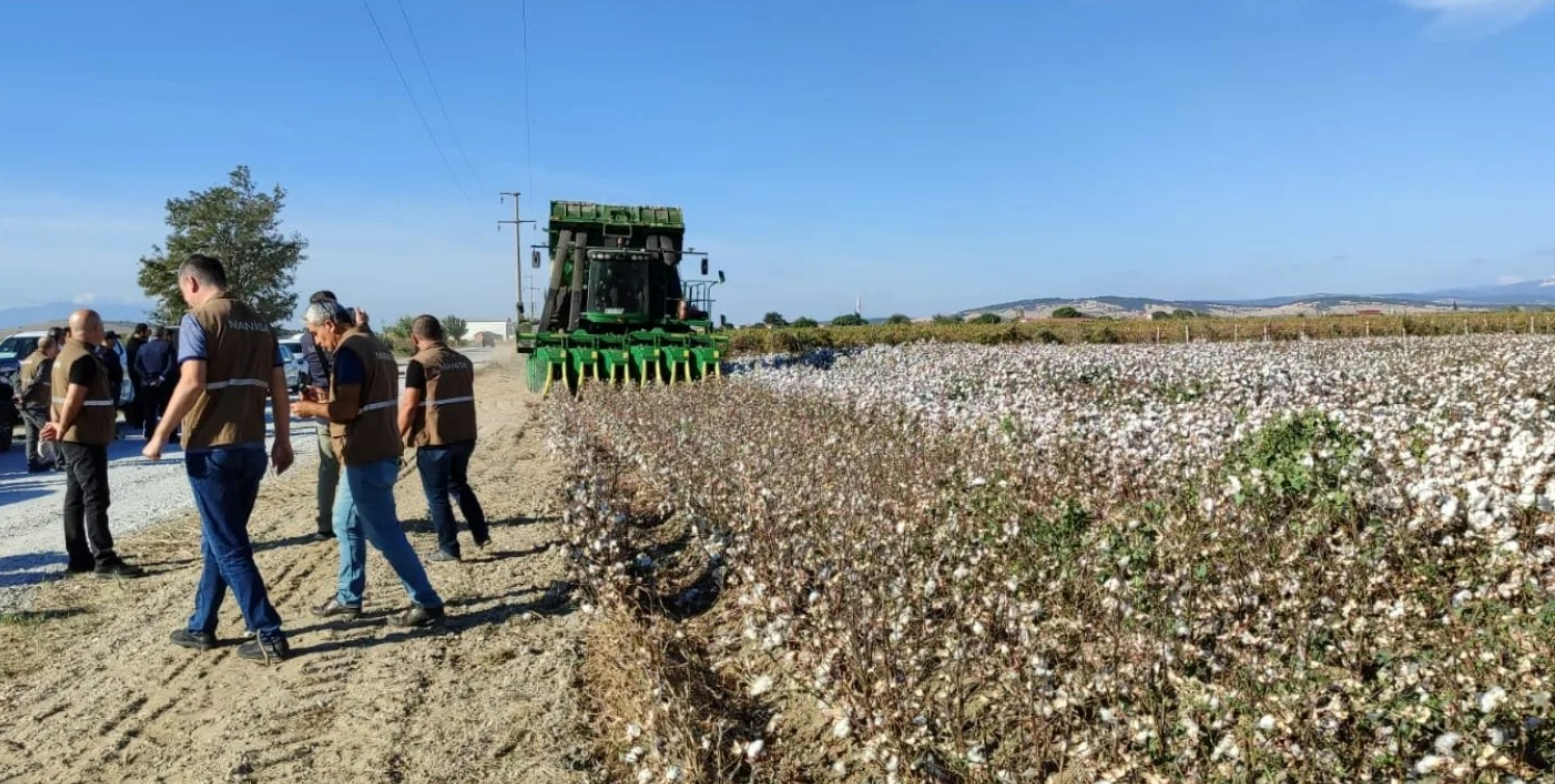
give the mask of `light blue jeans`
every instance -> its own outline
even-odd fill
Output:
[[[421,561],[409,543],[397,516],[394,492],[398,471],[398,460],[386,459],[358,466],[342,466],[342,481],[336,495],[334,526],[340,550],[340,567],[337,597],[340,604],[357,607],[362,604],[366,578],[365,572],[366,550],[364,540],[380,552],[394,570],[414,603],[428,609],[441,608],[444,603],[431,585]]]

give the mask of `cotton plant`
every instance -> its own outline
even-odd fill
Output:
[[[629,612],[655,568],[635,543],[632,516],[673,510],[695,520],[709,558],[727,566],[725,646],[743,651],[763,687],[813,696],[841,766],[858,762],[882,775],[928,776],[937,765],[986,781],[1034,781],[1057,769],[1093,780],[1222,780],[1281,770],[1326,779],[1472,780],[1493,774],[1538,781],[1555,752],[1548,723],[1555,624],[1555,428],[1551,378],[1555,341],[1540,337],[1476,337],[1168,346],[903,346],[741,362],[722,385],[597,391],[550,409],[553,443],[570,468],[568,523],[580,576],[601,599]],[[762,762],[785,748],[768,740]]]

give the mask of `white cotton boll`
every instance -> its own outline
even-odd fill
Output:
[[[774,679],[768,675],[759,675],[752,683],[748,691],[752,697],[758,697],[766,693],[771,690],[774,684]]]
[[[840,739],[847,738],[851,733],[851,723],[848,718],[844,716],[838,719],[834,724],[832,728],[832,735],[836,738]]]
[[[677,766],[672,766],[665,771],[664,780],[668,782],[677,782],[682,780],[684,775],[682,769]]]
[[[1478,704],[1480,712],[1486,714],[1492,713],[1500,707],[1507,700],[1507,692],[1499,686],[1495,686],[1480,695],[1478,699]]]
[[[1433,744],[1434,749],[1440,754],[1445,756],[1449,756],[1453,754],[1454,750],[1461,740],[1461,736],[1457,733],[1449,732],[1441,735],[1436,738]]]
[[[754,761],[758,759],[764,747],[764,741],[759,738],[750,742],[746,747],[745,752],[745,756],[747,760]]]
[[[1445,758],[1437,755],[1428,755],[1417,762],[1415,768],[1416,772],[1422,775],[1429,775],[1433,773],[1448,761]]]
[[[1272,715],[1265,715],[1260,718],[1257,726],[1259,730],[1266,732],[1272,731],[1276,726],[1276,721]]]
[[[639,784],[647,784],[652,781],[653,775],[651,770],[643,769],[638,772],[636,779]]]
[[[628,740],[634,740],[642,735],[642,728],[638,725],[634,723],[628,723],[626,726],[626,733]]]

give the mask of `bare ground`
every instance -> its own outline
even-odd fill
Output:
[[[190,614],[199,566],[198,520],[192,514],[129,538],[120,549],[155,574],[125,583],[72,577],[41,588],[29,613],[0,619],[0,782],[411,781],[581,782],[590,765],[589,734],[577,684],[586,615],[572,612],[561,533],[555,520],[558,472],[543,452],[536,397],[523,390],[518,359],[508,354],[478,375],[481,434],[470,477],[493,524],[494,544],[482,553],[465,541],[464,564],[426,564],[451,611],[447,631],[398,632],[383,625],[383,615],[408,603],[404,591],[377,552],[369,549],[367,612],[361,620],[322,622],[307,610],[332,594],[338,560],[334,544],[311,544],[314,476],[311,466],[264,484],[251,524],[258,563],[292,640],[293,658],[268,667],[237,659],[234,645],[243,638],[242,621],[229,596],[218,633],[225,645],[205,654],[172,646],[166,639]],[[409,473],[398,486],[399,511],[419,553],[436,549],[417,475]]]

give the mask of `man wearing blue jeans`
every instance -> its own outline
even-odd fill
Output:
[[[328,417],[334,448],[343,470],[333,518],[341,555],[339,582],[336,595],[314,610],[315,615],[354,617],[360,615],[365,587],[365,540],[379,550],[396,573],[414,605],[389,619],[393,626],[418,627],[443,623],[445,616],[444,602],[433,588],[420,561],[408,541],[398,519],[393,492],[403,448],[396,426],[397,363],[388,347],[362,329],[338,302],[326,299],[309,304],[303,322],[319,348],[332,353],[334,363],[327,402],[310,388],[296,407],[299,416]]]
[[[446,346],[443,327],[435,316],[421,315],[412,322],[411,337],[418,352],[408,362],[398,428],[407,446],[416,448],[417,466],[438,540],[439,551],[430,557],[430,561],[459,561],[461,554],[450,497],[457,501],[477,547],[485,547],[490,541],[489,529],[480,503],[468,481],[468,466],[477,440],[473,366],[468,358]]]
[[[215,647],[220,605],[230,587],[252,638],[238,647],[239,658],[269,663],[285,659],[291,651],[254,560],[247,527],[266,466],[264,408],[268,396],[274,418],[275,438],[269,458],[279,475],[292,464],[288,387],[280,348],[267,321],[250,306],[227,295],[225,269],[218,259],[195,253],[179,268],[178,285],[190,310],[180,325],[178,360],[181,372],[164,417],[142,451],[146,458],[158,461],[172,431],[181,427],[186,469],[202,523],[201,549],[204,563],[195,598],[195,609],[186,626],[170,634],[174,645],[205,651]]]

